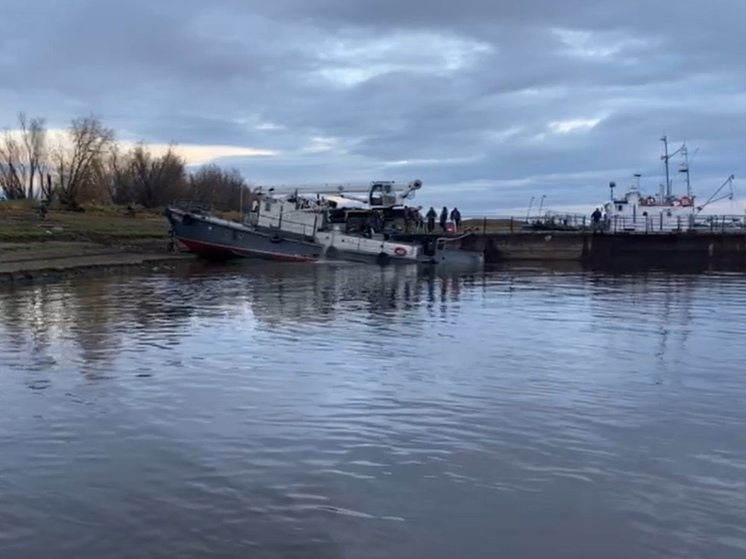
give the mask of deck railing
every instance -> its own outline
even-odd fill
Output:
[[[630,217],[614,216],[595,222],[588,215],[551,213],[541,217],[527,219],[525,217],[501,216],[469,217],[463,220],[457,232],[494,233],[542,233],[548,231],[560,232],[565,231],[571,232],[584,231],[591,232],[651,234],[655,233],[696,232],[746,233],[746,215],[700,215],[665,217],[661,216],[640,216]],[[432,233],[442,233],[443,230],[437,222]],[[426,225],[424,232],[428,232]]]

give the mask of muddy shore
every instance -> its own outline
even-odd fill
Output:
[[[0,285],[35,283],[53,281],[74,277],[108,274],[126,269],[167,269],[189,264],[195,261],[194,256],[186,253],[171,253],[166,250],[164,241],[148,239],[140,240],[133,239],[124,243],[108,244],[80,241],[21,242],[17,243],[8,242],[0,243]]]

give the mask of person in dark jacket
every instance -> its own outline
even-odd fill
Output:
[[[437,215],[437,213],[432,206],[426,214],[427,222],[427,232],[430,233],[434,230],[435,226],[435,222]]]
[[[446,230],[446,226],[448,219],[448,211],[446,206],[444,206],[440,215],[440,227],[445,234]]]
[[[591,215],[592,223],[592,227],[595,231],[601,228],[601,226],[600,222],[603,214],[602,213],[600,209],[601,208],[596,208],[594,212]]]
[[[454,207],[451,212],[450,215],[450,220],[455,223],[456,231],[460,231],[461,220],[461,216],[460,212],[458,208]]]

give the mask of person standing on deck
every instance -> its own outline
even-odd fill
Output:
[[[594,212],[591,214],[592,222],[592,227],[595,231],[599,228],[601,217],[602,219],[602,213],[600,209],[596,208]]]
[[[414,211],[415,220],[416,222],[416,226],[418,231],[422,231],[424,228],[424,219],[422,213],[422,206],[418,206]]]
[[[437,213],[432,206],[429,210],[426,215],[427,221],[427,232],[431,234],[435,227],[435,220],[437,216]]]
[[[442,230],[443,234],[447,231],[446,226],[448,219],[448,211],[446,206],[444,206],[440,215],[440,226]]]
[[[454,207],[451,212],[450,215],[450,220],[454,223],[455,227],[455,231],[458,232],[460,231],[461,220],[461,216],[460,212],[457,207]]]

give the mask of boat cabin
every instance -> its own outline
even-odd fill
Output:
[[[693,225],[695,213],[694,196],[655,196],[642,194],[637,187],[633,186],[621,198],[617,198],[612,195],[611,200],[603,204],[603,213],[610,229],[617,231],[643,231],[647,232],[668,230],[668,231],[689,229]],[[613,193],[614,183],[609,184]]]
[[[422,186],[421,180],[411,182],[403,193],[394,190],[394,181],[375,181],[370,184],[366,197],[356,197],[346,193],[342,187],[333,193],[306,195],[300,194],[297,190],[286,196],[277,196],[272,188],[259,195],[247,220],[249,225],[272,229],[276,229],[311,237],[315,232],[333,229],[349,233],[364,233],[372,228],[377,232],[394,229],[403,230],[408,209],[402,205],[404,200],[412,196],[412,192]]]

